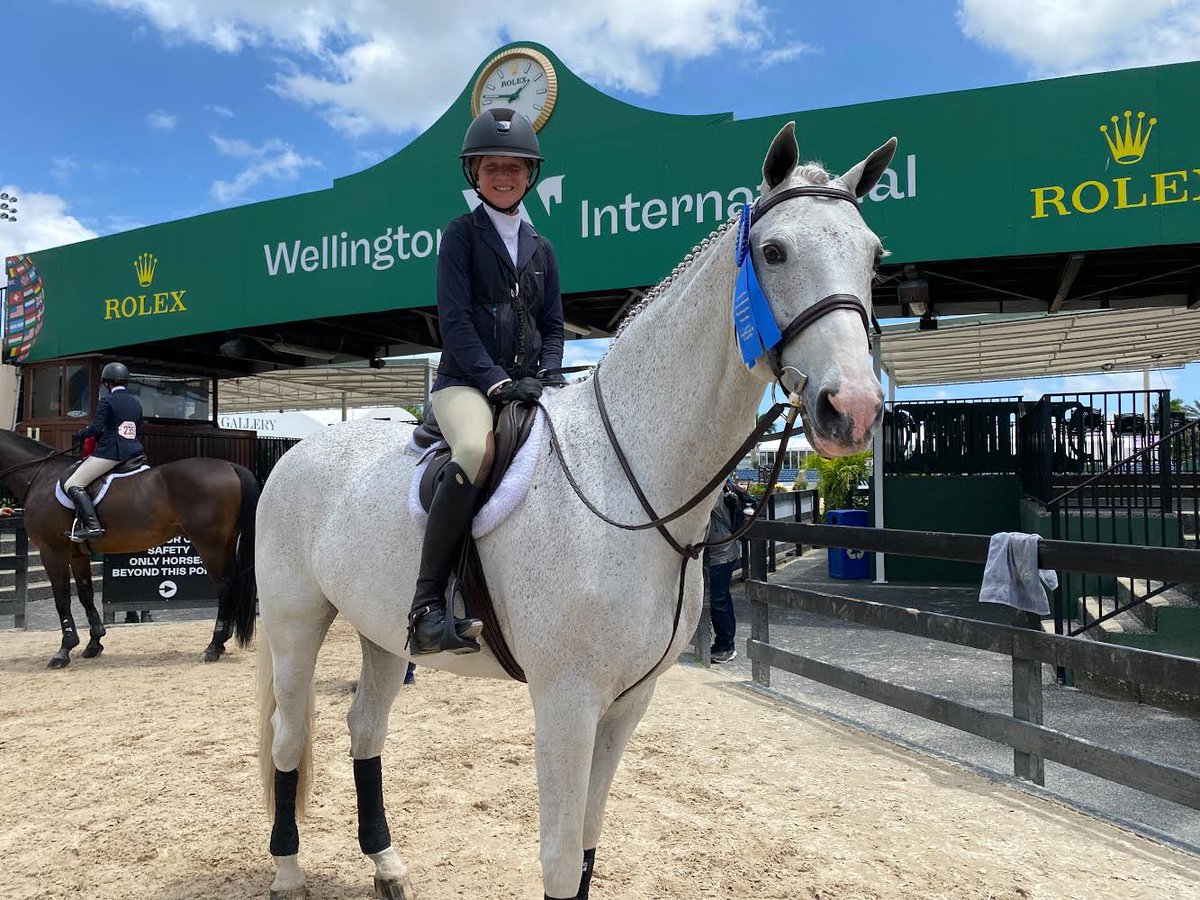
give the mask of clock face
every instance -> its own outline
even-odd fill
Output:
[[[548,119],[554,107],[557,93],[557,78],[552,65],[545,55],[535,50],[518,48],[502,52],[485,65],[475,84],[472,95],[472,116],[490,108],[508,108],[520,112],[529,119],[535,130],[539,130]]]

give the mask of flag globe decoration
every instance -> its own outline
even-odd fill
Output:
[[[12,363],[25,361],[41,329],[44,317],[44,294],[42,282],[30,257],[21,255],[7,258],[6,264],[8,281],[6,294],[3,349],[3,362]]]

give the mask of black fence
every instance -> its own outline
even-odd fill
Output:
[[[1051,515],[1051,534],[1054,539],[1132,544],[1162,547],[1196,547],[1200,506],[1200,422],[1185,423],[1179,415],[1163,421],[1179,426],[1163,437],[1145,435],[1146,444],[1131,455],[1074,484],[1052,498],[1046,505]],[[1176,583],[1163,575],[1140,578],[1070,572],[1064,573],[1054,599],[1056,633],[1075,635],[1091,629],[1172,589]]]
[[[1016,474],[1019,465],[1018,424],[1022,410],[1022,401],[1016,396],[957,400],[936,400],[892,403],[885,413],[883,425],[884,466],[886,474],[959,474],[963,475]]]
[[[6,550],[11,548],[12,552],[0,555],[0,576],[6,583],[11,576],[11,592],[7,586],[0,593],[0,616],[14,616],[14,628],[24,629],[28,596],[28,555],[29,545],[23,515],[17,514],[0,518],[0,537]]]
[[[1024,619],[1010,626],[886,605],[767,583],[767,541],[782,539],[827,546],[983,563],[987,559],[988,536],[759,522],[752,527],[751,578],[746,588],[751,605],[751,635],[747,647],[755,683],[769,688],[774,667],[1012,747],[1015,776],[1043,785],[1046,759],[1200,810],[1200,773],[1097,745],[1043,725],[1042,664],[1200,695],[1200,660],[1043,633],[1035,616],[1013,612]],[[773,646],[770,642],[770,608],[781,607],[1006,655],[1012,658],[1013,686],[1012,715],[1005,715],[876,678]],[[1200,550],[1046,541],[1039,548],[1039,566],[1107,574],[1160,575],[1183,581],[1200,581]]]
[[[271,471],[286,452],[302,440],[298,438],[274,437],[267,437],[259,436],[256,443],[253,470],[260,484],[264,484]]]

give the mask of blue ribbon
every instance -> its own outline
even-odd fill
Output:
[[[743,204],[738,227],[738,236],[735,246],[735,262],[737,266],[732,299],[732,319],[743,363],[749,368],[753,368],[757,360],[781,340],[781,335],[768,303],[755,275],[752,257],[749,251],[750,212],[748,205]]]

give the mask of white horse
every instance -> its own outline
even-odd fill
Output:
[[[865,448],[881,415],[882,391],[870,365],[867,333],[873,273],[884,251],[854,203],[873,186],[895,152],[894,138],[837,179],[815,165],[800,166],[792,122],[771,142],[750,239],[753,265],[776,322],[791,323],[778,347],[748,370],[741,360],[730,316],[737,228],[724,224],[629,316],[599,368],[612,428],[650,502],[660,515],[677,509],[705,485],[749,433],[772,367],[804,414],[808,438],[825,455],[840,455]],[[348,719],[359,804],[361,849],[375,864],[377,897],[412,898],[408,872],[388,836],[379,774],[390,709],[405,674],[406,617],[418,567],[423,532],[395,502],[406,494],[416,459],[405,452],[409,426],[365,421],[333,427],[293,448],[275,467],[259,504],[257,572],[262,628],[260,645],[261,761],[268,806],[275,814],[270,848],[277,868],[271,898],[304,897],[295,815],[303,807],[311,762],[312,677],[319,648],[335,616],[343,614],[360,634],[364,661]],[[694,632],[702,607],[701,579],[693,567],[676,624],[681,558],[655,530],[619,531],[587,511],[546,446],[527,496],[506,520],[479,541],[479,551],[504,637],[527,677],[534,714],[543,882],[546,898],[586,898],[610,784],[628,739],[648,706],[658,673],[673,663]],[[547,392],[543,403],[563,443],[566,462],[586,496],[607,515],[627,524],[647,521],[603,428],[591,382]],[[480,654],[422,656],[421,664],[464,675],[507,678],[486,645]],[[715,492],[667,526],[680,545],[703,540]]]

